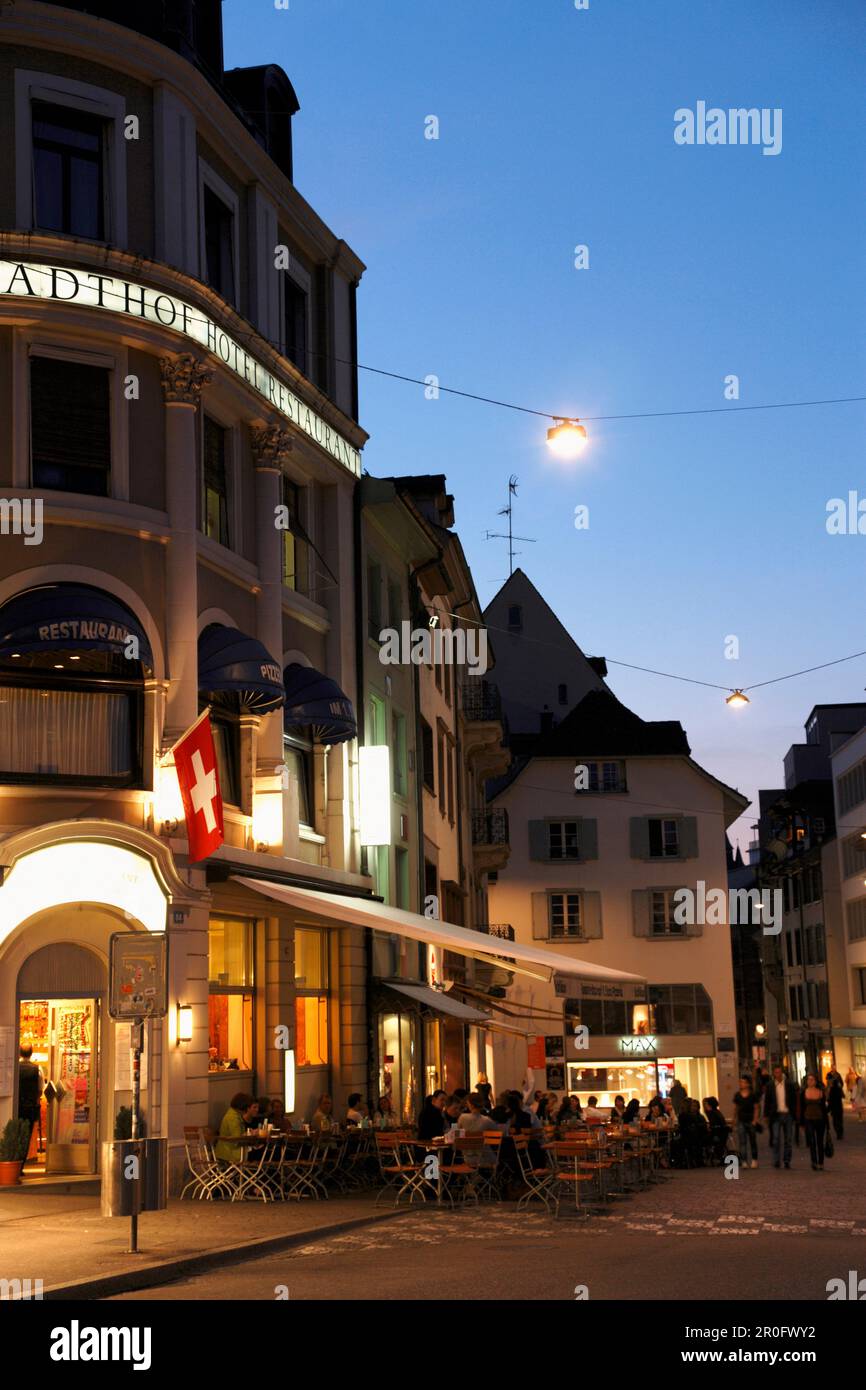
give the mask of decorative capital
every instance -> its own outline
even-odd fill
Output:
[[[290,431],[278,425],[251,430],[252,451],[256,467],[280,470],[292,449],[293,445]]]
[[[192,353],[185,353],[176,358],[160,358],[160,366],[166,403],[179,403],[197,405],[202,389],[211,383],[214,375],[213,370]]]

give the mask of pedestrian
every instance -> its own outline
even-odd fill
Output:
[[[866,1120],[866,1077],[861,1075],[856,1076],[852,1093],[852,1104],[859,1123]]]
[[[32,1060],[33,1048],[31,1044],[21,1044],[19,1052],[18,1118],[27,1122],[30,1126],[28,1145],[28,1155],[33,1133],[33,1127],[40,1122],[40,1099],[43,1088],[43,1080],[41,1070]]]
[[[669,1094],[669,1098],[675,1113],[678,1116],[685,1106],[688,1097],[686,1089],[678,1079],[674,1078]]]
[[[489,1082],[487,1074],[479,1071],[476,1086],[476,1093],[482,1097],[485,1109],[485,1113],[488,1113],[492,1107],[492,1086]]]
[[[826,1074],[826,1086],[828,1111],[832,1121],[836,1139],[841,1141],[844,1136],[844,1083],[841,1075],[834,1065]]]
[[[718,1099],[714,1095],[704,1098],[703,1106],[708,1126],[709,1148],[711,1162],[717,1161],[721,1164],[724,1160],[727,1140],[730,1129],[721,1111]]]
[[[739,1091],[733,1097],[734,1114],[737,1131],[738,1150],[740,1161],[744,1167],[749,1166],[748,1148],[751,1152],[751,1168],[758,1168],[756,1132],[755,1125],[758,1119],[759,1107],[758,1098],[749,1077],[743,1075],[740,1079]]]
[[[770,1145],[774,1155],[774,1167],[778,1170],[783,1160],[785,1169],[790,1169],[791,1164],[794,1123],[799,1111],[799,1099],[796,1084],[789,1079],[781,1066],[777,1065],[773,1069],[773,1080],[765,1090],[763,1114],[770,1130]]]
[[[809,1073],[801,1093],[800,1106],[811,1154],[813,1171],[824,1171],[825,1143],[828,1115],[825,1091],[814,1073]]]

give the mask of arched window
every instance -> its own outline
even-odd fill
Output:
[[[153,663],[148,639],[134,615],[112,595],[85,585],[54,584],[27,591],[0,607],[0,780],[7,783],[133,787],[142,785],[143,718],[143,682]]]

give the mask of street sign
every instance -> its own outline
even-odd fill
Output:
[[[137,932],[112,933],[110,941],[109,987],[109,1014],[113,1019],[127,1021],[166,1017],[168,1005],[167,936],[163,933]]]

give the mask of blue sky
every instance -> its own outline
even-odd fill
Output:
[[[866,12],[860,1],[670,0],[656,4],[595,0],[582,12],[569,0],[293,0],[284,12],[265,0],[225,0],[225,65],[277,62],[289,72],[302,106],[295,122],[295,182],[302,193],[369,266],[359,292],[360,362],[544,410],[590,416],[725,406],[724,377],[739,375],[741,405],[865,395],[862,294],[866,273],[863,227]],[[544,445],[545,421],[446,396],[427,402],[422,389],[361,372],[361,419],[371,436],[364,458],[371,473],[445,472],[482,604],[508,574],[504,544],[483,539],[487,529],[500,531],[509,473],[519,475],[514,530],[537,539],[517,559],[586,652],[741,687],[866,648],[862,598],[866,536],[828,536],[826,502],[855,488],[866,498],[864,405],[589,424],[590,446],[578,464],[555,463]],[[758,691],[749,708],[731,712],[720,692],[611,667],[610,684],[644,718],[680,718],[699,762],[747,795],[782,782],[781,760],[814,703],[866,700],[866,658]],[[675,110],[707,106],[782,108],[782,150],[766,157],[759,146],[678,146],[673,139]],[[574,270],[575,245],[589,245],[590,269]],[[572,524],[578,503],[590,507],[588,531]],[[728,634],[739,637],[740,660],[723,657]],[[439,118],[439,140],[423,138],[428,115]]]

